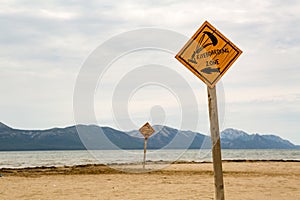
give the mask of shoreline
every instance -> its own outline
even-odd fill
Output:
[[[9,176],[23,176],[25,177],[47,175],[70,175],[105,174],[142,173],[152,173],[161,172],[165,170],[170,166],[181,166],[185,165],[196,166],[212,165],[212,162],[206,162],[208,161],[201,162],[189,161],[191,162],[183,161],[168,162],[166,161],[147,161],[147,167],[146,171],[141,169],[142,163],[137,163],[107,164],[94,164],[74,165],[70,166],[66,165],[62,166],[38,166],[34,167],[12,168],[0,168],[0,174],[2,177]],[[268,165],[285,163],[286,164],[296,164],[300,166],[300,160],[248,160],[242,159],[240,160],[222,160],[223,166],[229,164],[249,164],[247,165],[256,164],[268,164]]]
[[[121,149],[6,149],[0,150],[0,154],[2,152],[37,152],[44,151],[42,152],[48,151],[52,152],[59,151],[118,151],[122,150],[127,151],[141,151],[144,149],[142,148],[138,149],[134,149],[128,148],[129,149],[123,148],[125,149],[119,148]],[[291,151],[300,150],[300,144],[295,146],[299,146],[299,147],[293,148],[221,148],[221,150],[245,150],[249,151],[253,150],[272,151],[282,151],[280,150]],[[199,148],[194,148],[188,149],[182,148],[179,148],[175,149],[163,149],[167,151],[170,150],[170,151],[177,150],[199,150]],[[158,150],[162,150],[159,148],[150,148],[146,150],[154,150],[152,151]],[[201,150],[211,150],[211,148],[201,148]]]

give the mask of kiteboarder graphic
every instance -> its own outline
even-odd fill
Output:
[[[196,57],[195,59],[196,55],[197,55],[205,48],[211,45],[216,46],[218,44],[218,40],[217,39],[211,32],[205,31],[204,30],[203,34],[199,40],[198,44],[197,45],[196,49],[192,55],[190,59],[187,60],[192,63],[197,64]],[[204,39],[204,38],[206,34],[209,38],[210,42],[206,44],[205,43],[202,47],[202,43]]]

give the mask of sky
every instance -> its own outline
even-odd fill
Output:
[[[75,124],[73,98],[77,78],[83,65],[96,48],[113,37],[129,31],[145,28],[155,28],[172,31],[184,35],[187,39],[192,36],[206,19],[244,51],[242,55],[223,77],[217,86],[221,130],[231,127],[251,133],[274,134],[289,140],[296,144],[300,144],[300,65],[298,61],[300,50],[300,1],[294,0],[247,0],[201,1],[197,0],[185,1],[174,0],[160,1],[135,0],[115,1],[81,1],[77,0],[55,1],[39,1],[3,0],[0,4],[0,23],[1,27],[0,40],[0,93],[0,121],[15,128],[34,129],[44,129],[54,127],[63,127]],[[113,93],[120,82],[134,67],[149,64],[155,58],[155,64],[162,64],[175,70],[188,84],[199,102],[195,109],[199,113],[198,126],[192,130],[207,133],[209,129],[206,86],[174,58],[175,54],[150,49],[129,54],[114,61],[104,77],[100,80],[94,95],[95,114],[99,125],[111,126],[120,129],[124,128],[114,110]],[[188,118],[182,119],[183,108],[177,94],[156,83],[142,86],[134,91],[125,105],[134,124],[126,129],[136,129],[147,119],[153,123],[164,123],[170,126],[181,128],[178,124],[183,120],[194,120]],[[115,107],[121,106],[122,102],[115,102]]]

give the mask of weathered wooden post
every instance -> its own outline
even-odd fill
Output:
[[[224,191],[223,174],[222,169],[221,148],[220,142],[219,125],[218,118],[217,99],[216,90],[215,86],[214,88],[207,87],[208,97],[209,116],[210,120],[210,127],[212,146],[213,167],[214,171],[215,193],[215,199],[218,200],[224,200]]]
[[[146,154],[147,144],[148,138],[144,138],[144,152],[143,165],[143,169],[145,169],[146,159]]]

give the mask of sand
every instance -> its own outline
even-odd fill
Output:
[[[104,200],[143,199],[176,199],[180,200],[201,199],[199,200],[213,199],[214,195],[212,163],[178,163],[169,165],[168,167],[158,171],[152,171],[145,173],[128,173],[115,170],[106,166],[98,165],[92,165],[72,167],[48,168],[23,169],[17,170],[0,170],[0,174],[4,175],[0,180],[0,199],[6,200],[27,199],[55,199],[99,199]],[[226,199],[231,200],[251,199],[256,200],[295,200],[300,199],[300,162],[224,162],[223,165],[225,188],[225,195]],[[141,165],[121,166],[123,167],[140,169]],[[152,168],[151,164],[146,167]]]

